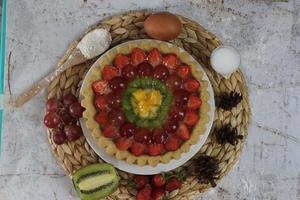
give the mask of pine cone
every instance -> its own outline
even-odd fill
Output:
[[[196,165],[195,172],[198,176],[199,182],[203,184],[208,184],[210,183],[214,188],[216,185],[215,181],[217,178],[218,173],[219,175],[219,168],[217,160],[213,157],[205,155],[201,156],[196,160]]]
[[[224,92],[225,93],[221,93],[221,95],[219,97],[219,101],[218,106],[223,109],[225,110],[229,110],[236,106],[237,104],[241,102],[242,98],[242,95],[236,92],[232,92],[228,93]]]
[[[215,131],[216,138],[218,142],[218,143],[222,144],[229,143],[232,145],[236,145],[237,144],[239,139],[243,139],[243,135],[238,135],[237,130],[236,128],[232,128],[230,125],[226,125]]]

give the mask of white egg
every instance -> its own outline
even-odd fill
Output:
[[[218,73],[222,75],[223,77],[227,78],[234,72],[239,68],[241,62],[241,58],[239,52],[235,49],[233,47],[227,46],[220,46],[213,51],[210,58],[211,65],[214,70]]]

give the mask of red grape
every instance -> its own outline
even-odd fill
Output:
[[[126,88],[127,84],[127,82],[125,78],[119,77],[116,77],[112,78],[109,82],[109,87],[113,90],[121,90]]]
[[[135,134],[134,137],[135,141],[138,142],[145,144],[149,144],[152,143],[151,132],[147,129],[143,128],[139,128]]]
[[[76,103],[71,104],[69,108],[69,112],[71,115],[72,116],[75,118],[81,118],[82,116],[82,114],[85,109],[81,106],[79,102],[74,102]]]
[[[55,128],[61,123],[61,119],[59,115],[55,113],[51,113],[51,112],[47,114],[46,114],[44,118],[44,123],[46,127],[51,128]]]
[[[134,124],[130,123],[126,123],[122,125],[120,129],[120,135],[122,136],[129,137],[135,134],[136,130],[136,126]]]
[[[173,74],[169,76],[166,81],[166,84],[169,88],[174,90],[179,89],[181,88],[183,80],[182,82],[182,80],[178,75],[174,74]]]
[[[106,101],[108,105],[112,108],[116,108],[120,107],[120,106],[122,102],[122,92],[120,91],[115,91],[117,92],[112,92],[106,95],[108,96],[104,97],[106,98]]]
[[[185,115],[185,110],[183,108],[179,107],[174,107],[170,110],[169,115],[173,120],[179,121],[183,120],[183,119]]]
[[[68,140],[71,141],[77,140],[83,133],[82,134],[82,130],[80,126],[76,125],[66,125],[64,128],[64,132],[66,135]]]
[[[175,90],[174,93],[174,100],[176,105],[184,105],[188,102],[189,96],[189,92],[185,91],[187,90],[181,89],[177,89],[179,90]]]
[[[164,144],[168,137],[168,136],[164,131],[163,129],[159,128],[155,128],[153,131],[153,140],[155,143]]]
[[[63,110],[60,114],[61,118],[65,124],[76,123],[77,119],[71,116],[71,115],[67,110]]]
[[[171,120],[167,122],[166,122],[163,127],[166,133],[171,134],[175,133],[175,131],[176,131],[178,127],[178,123],[176,121],[172,120]]]
[[[160,65],[154,68],[153,77],[160,80],[165,80],[167,79],[169,75],[169,71],[168,68],[163,65]]]
[[[53,97],[53,98],[48,99],[46,103],[46,111],[49,112],[57,112],[62,106],[61,104],[57,99]]]
[[[69,107],[72,103],[77,102],[77,98],[72,94],[67,94],[63,96],[62,99],[63,104],[68,107],[68,105]]]
[[[140,76],[152,76],[153,72],[153,68],[152,65],[147,62],[142,62],[144,63],[140,63],[137,67],[137,74]]]
[[[63,131],[59,130],[59,131],[53,134],[53,142],[58,145],[59,145],[63,144],[66,140],[67,139],[66,135]]]
[[[117,108],[115,109],[113,109],[108,113],[107,118],[109,124],[113,124],[117,126],[122,125],[125,121],[125,117],[124,113],[121,109]]]
[[[122,70],[122,76],[126,78],[127,80],[131,80],[135,78],[137,73],[136,67],[132,66],[134,65],[129,64],[125,66]]]

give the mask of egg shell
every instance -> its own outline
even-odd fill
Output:
[[[180,21],[177,16],[168,12],[158,12],[160,13],[155,13],[151,15],[145,20],[144,25],[145,32],[151,37],[155,39],[163,40],[165,41],[174,39],[180,34],[182,27],[182,25]]]

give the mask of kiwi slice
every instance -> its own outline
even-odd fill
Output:
[[[117,173],[115,168],[111,165],[106,163],[100,164],[93,164],[86,167],[80,169],[74,174],[72,178],[74,186],[81,200],[97,200],[105,197],[109,195],[114,192],[118,185],[119,181],[119,177]]]

